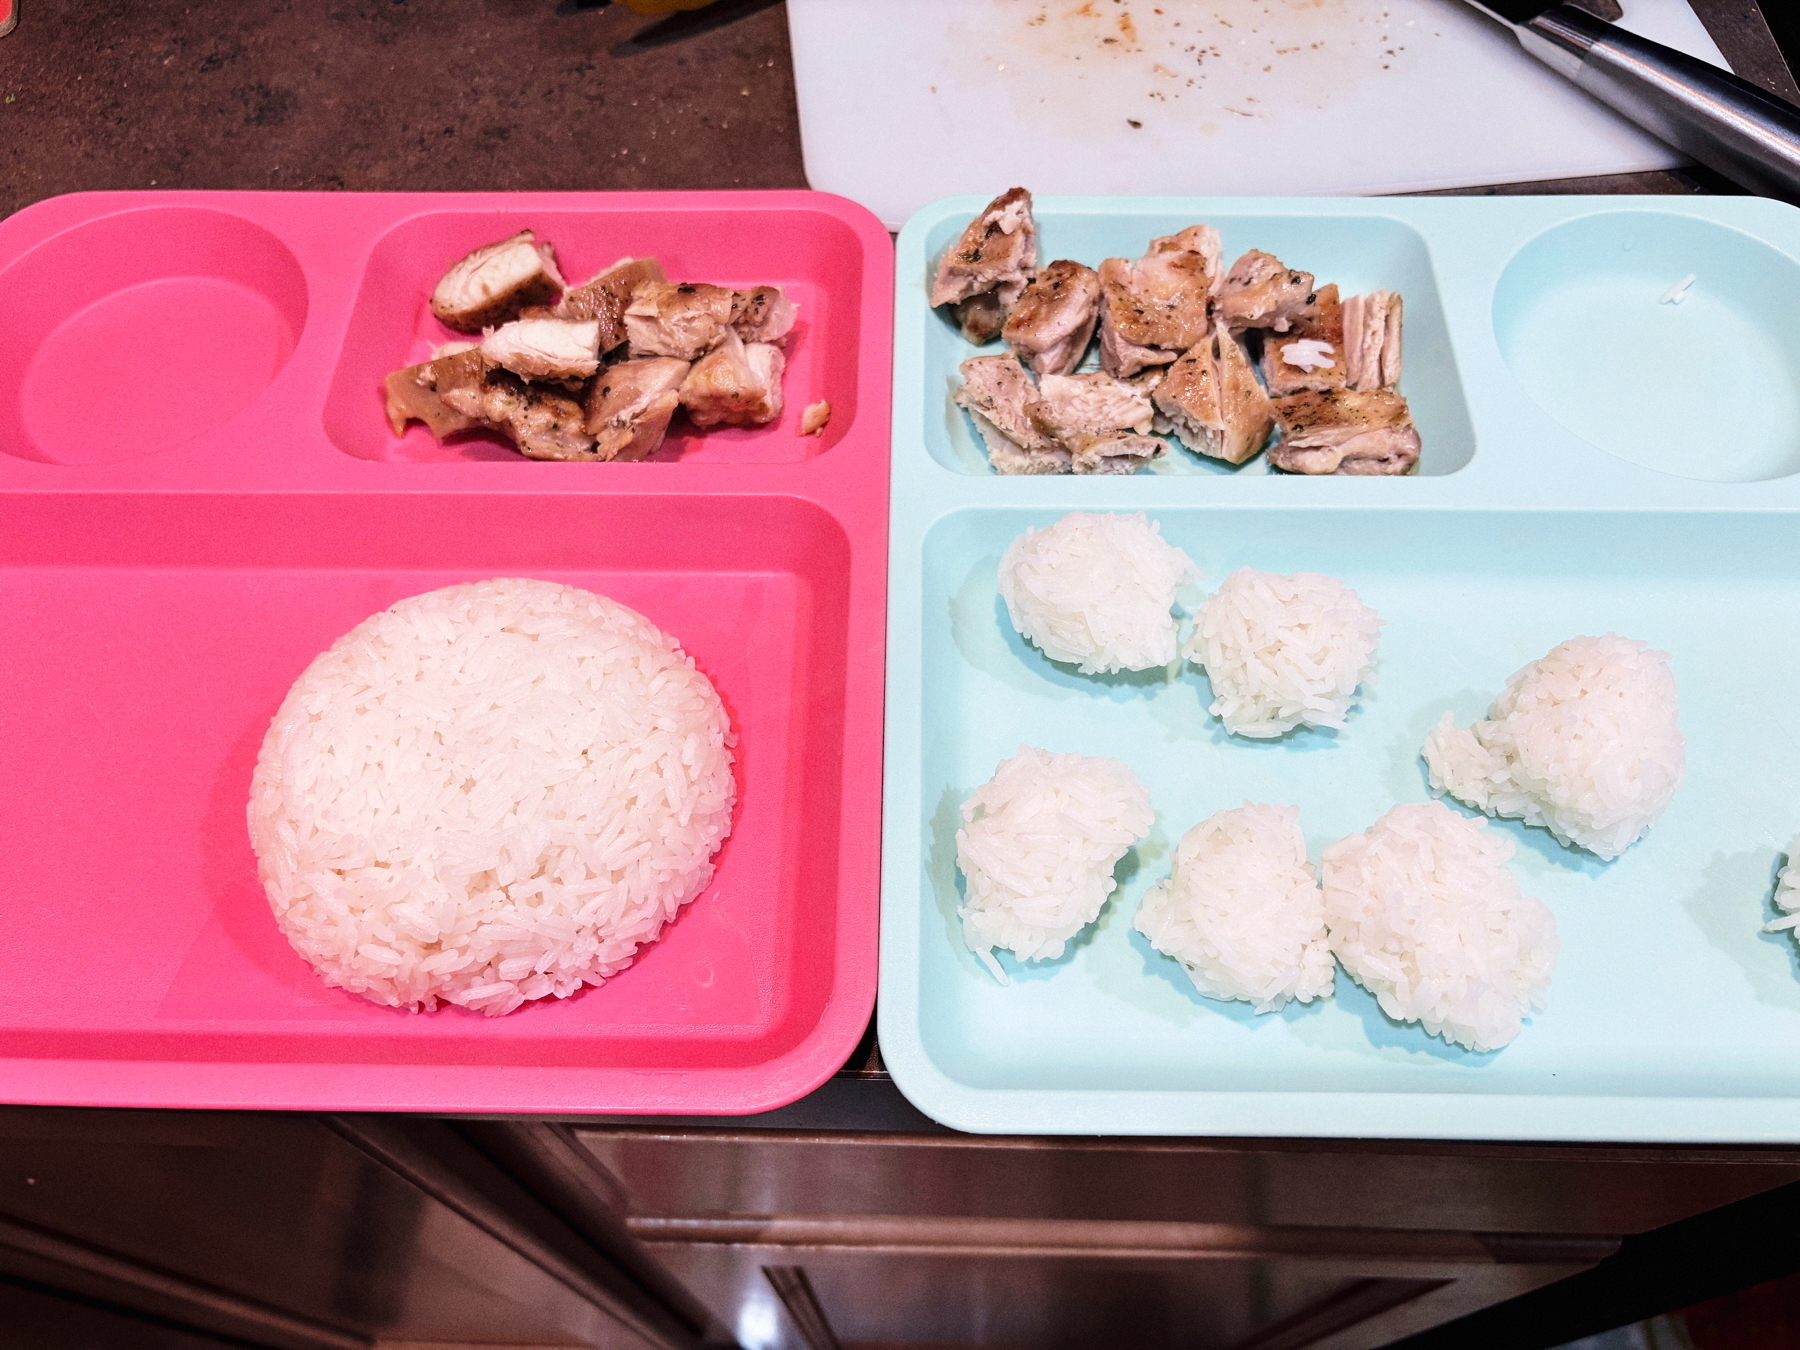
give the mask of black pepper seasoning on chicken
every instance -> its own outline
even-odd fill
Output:
[[[1279,397],[1311,390],[1321,391],[1341,387],[1346,383],[1346,341],[1345,306],[1340,303],[1338,286],[1331,284],[1317,289],[1313,316],[1296,319],[1287,334],[1263,333],[1261,367],[1270,394]]]
[[[723,423],[744,426],[767,424],[779,418],[783,405],[781,379],[786,361],[780,348],[770,343],[746,343],[731,329],[718,346],[692,365],[679,389],[679,399],[693,423],[703,428]]]
[[[1367,392],[1337,389],[1308,392],[1274,400],[1273,406],[1282,431],[1281,441],[1270,449],[1270,462],[1283,471],[1312,475],[1389,476],[1407,474],[1417,466],[1421,442],[1404,398],[1391,388]]]
[[[1184,446],[1196,452],[1234,464],[1244,463],[1264,447],[1275,420],[1271,404],[1237,339],[1221,325],[1204,341],[1188,351],[1170,369],[1155,391],[1154,401]]]
[[[999,336],[1017,301],[1036,273],[1037,231],[1028,190],[1015,187],[998,196],[973,220],[953,246],[940,259],[930,293],[931,307],[951,306],[965,339],[980,346]]]
[[[1098,323],[1101,292],[1099,276],[1094,270],[1070,259],[1050,262],[1026,288],[1001,331],[1008,348],[1039,375],[1072,373],[1081,362]]]
[[[604,357],[627,340],[624,314],[637,288],[649,282],[667,282],[666,274],[656,258],[627,258],[619,260],[578,288],[567,291],[548,317],[599,323],[597,352]]]
[[[1150,366],[1169,364],[1206,338],[1211,329],[1211,304],[1221,281],[1219,233],[1210,226],[1194,225],[1174,235],[1153,239],[1149,249],[1135,264],[1121,258],[1105,259],[1098,270],[1102,288],[1101,329],[1101,360],[1104,371],[1118,378],[1129,378]]]
[[[679,391],[690,369],[689,363],[665,356],[627,360],[604,368],[590,386],[584,406],[586,432],[595,438],[594,456],[601,461],[642,461],[660,447],[679,402]]]
[[[1001,475],[1039,475],[1067,473],[1071,467],[1071,455],[1033,423],[1026,410],[1038,397],[1037,389],[1016,356],[971,357],[960,364],[962,383],[954,396],[956,402],[968,410],[985,444],[991,466]]]
[[[564,286],[551,244],[539,242],[529,228],[509,238],[477,248],[453,264],[434,287],[430,308],[439,320],[455,331],[474,334],[517,318],[526,307],[547,304]]]
[[[1276,257],[1253,248],[1234,262],[1218,294],[1218,316],[1234,333],[1249,329],[1271,329],[1279,333],[1289,332],[1296,322],[1314,314],[1314,279],[1312,274],[1288,268]]]

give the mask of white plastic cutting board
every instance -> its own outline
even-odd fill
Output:
[[[1263,195],[1374,194],[1636,171],[1671,166],[1681,158],[1524,54],[1510,33],[1457,0],[787,0],[806,168],[812,187],[856,199],[894,229],[926,202],[960,192],[990,195],[1016,183],[1046,194]],[[1719,65],[1727,65],[1685,0],[1624,0],[1625,27]]]

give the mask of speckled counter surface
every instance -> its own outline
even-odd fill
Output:
[[[361,3],[278,4],[23,0],[20,26],[0,42],[0,216],[48,196],[78,190],[150,188],[390,191],[792,188],[804,186],[784,9],[777,6],[677,44],[615,59],[612,48],[653,22],[617,5],[564,0],[365,0]]]

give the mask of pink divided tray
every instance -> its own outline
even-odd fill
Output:
[[[5,876],[0,898],[0,1101],[55,1104],[538,1113],[741,1113],[777,1107],[811,1090],[841,1064],[868,1023],[876,973],[892,245],[872,215],[842,198],[797,192],[662,194],[408,194],[110,193],[57,197],[0,222],[0,785]],[[603,986],[493,1020],[455,1008],[409,1015],[325,988],[273,925],[244,828],[249,775],[269,718],[304,665],[354,623],[403,597],[451,583],[505,574],[586,586],[633,607],[677,637],[718,687],[739,732],[740,809],[714,883],[630,969]],[[529,226],[553,242],[573,282],[626,255],[656,254],[674,279],[782,284],[799,305],[779,425],[674,437],[654,463],[534,463],[479,435],[440,447],[419,425],[397,440],[383,419],[382,376],[446,339],[426,300],[443,267],[471,248]],[[823,436],[798,435],[800,410],[823,397],[834,409]]]

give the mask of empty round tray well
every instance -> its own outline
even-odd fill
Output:
[[[1800,471],[1800,325],[1800,263],[1751,236],[1719,223],[1652,211],[1602,213],[1564,223],[1535,238],[1515,255],[1500,279],[1493,308],[1496,339],[1510,369],[1537,403],[1563,426],[1598,448],[1647,468],[1692,479],[1732,482],[1772,479]]]
[[[47,240],[0,275],[0,309],[8,318],[0,339],[0,447],[21,458],[67,464],[123,460],[167,449],[221,426],[251,404],[277,376],[292,353],[307,314],[307,283],[289,249],[259,225],[220,211],[173,207],[131,211],[96,220]]]

